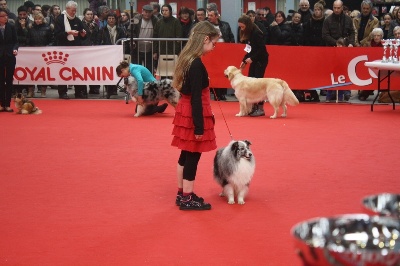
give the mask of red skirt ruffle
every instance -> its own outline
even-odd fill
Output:
[[[173,121],[174,127],[172,131],[173,139],[171,145],[177,147],[182,150],[193,152],[205,152],[213,150],[217,148],[216,141],[216,136],[214,130],[214,119],[210,103],[210,92],[208,88],[202,91],[203,118],[204,120],[204,133],[201,140],[195,140],[194,127],[192,115],[191,96],[189,95],[182,95],[175,109],[175,116]]]

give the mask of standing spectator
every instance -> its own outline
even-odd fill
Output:
[[[264,7],[263,9],[265,10],[264,15],[265,15],[264,17],[267,25],[270,25],[274,20],[275,18],[273,13],[272,15],[271,9],[268,7]]]
[[[7,0],[0,0],[0,8],[2,8],[8,12],[8,18],[9,22],[15,23],[17,19],[17,16],[9,10],[7,4]]]
[[[387,13],[383,15],[383,25],[381,26],[381,30],[382,28],[384,34],[383,39],[388,39],[388,34],[392,19],[392,15],[389,13]]]
[[[82,41],[82,45],[87,46],[92,46],[96,45],[99,32],[99,27],[95,21],[93,11],[89,8],[85,8],[83,12],[83,16],[84,16],[82,20],[83,24],[83,27],[86,32],[86,38]],[[89,85],[89,94],[100,94],[100,85]],[[83,96],[85,95],[81,95],[79,96]]]
[[[121,12],[121,15],[118,21],[118,26],[124,28],[125,31],[127,36],[129,37],[129,29],[128,31],[130,24],[130,16],[128,12]]]
[[[309,20],[312,16],[312,12],[310,8],[310,4],[308,0],[300,0],[299,5],[300,7],[298,11],[300,13],[301,17],[301,23],[305,23],[305,22],[309,21]]]
[[[33,24],[34,22],[34,16],[42,12],[42,10],[41,5],[37,4],[36,3],[32,9],[32,11],[28,18],[30,19]]]
[[[56,5],[52,5],[49,11],[49,23],[52,29],[54,30],[55,26],[55,23],[58,17],[61,13],[61,11],[60,6]]]
[[[264,25],[264,24],[257,20],[256,19],[256,14],[254,10],[248,10],[246,13],[246,15],[250,18],[252,22],[256,24],[258,28],[262,31],[264,40],[265,45],[267,42],[267,30]],[[238,29],[238,42],[240,42],[240,26]]]
[[[99,16],[98,11],[101,6],[107,6],[107,1],[105,0],[88,0],[89,4],[89,8],[93,13],[95,23],[96,22],[98,22]]]
[[[193,23],[193,21],[190,16],[190,12],[189,8],[185,7],[182,6],[178,14],[178,17],[180,21],[182,29],[182,38],[187,38],[189,37],[189,33],[192,27]]]
[[[99,24],[99,30],[101,30],[105,27],[107,26],[107,20],[108,16],[111,12],[110,8],[108,6],[104,5],[103,5],[98,8],[98,15],[97,13],[98,18],[97,21],[95,17],[95,21]]]
[[[58,46],[81,46],[83,41],[86,37],[86,32],[84,29],[82,21],[76,16],[77,7],[77,3],[73,1],[68,1],[65,9],[59,17],[58,15],[55,25],[54,34],[55,40]],[[87,92],[87,85],[74,85],[75,89],[75,94],[76,98],[81,98],[85,91]],[[59,98],[64,99],[69,99],[67,92],[67,85],[59,85],[58,90]]]
[[[26,40],[27,42],[28,28],[29,28],[31,24],[29,20],[27,18],[27,8],[23,5],[17,8],[17,15],[18,15],[17,19],[15,22],[15,26],[17,33],[17,37],[19,45],[19,47],[23,47],[27,46]],[[22,93],[23,91],[28,89],[27,85],[15,85],[13,86],[15,94],[16,93]]]
[[[173,138],[171,145],[177,147],[181,152],[178,160],[177,175],[178,191],[176,197],[175,204],[180,206],[180,210],[211,210],[211,205],[204,202],[203,198],[197,196],[194,192],[194,186],[198,164],[202,153],[216,149],[214,126],[215,121],[212,113],[209,94],[210,95],[208,74],[206,69],[200,58],[213,50],[219,37],[219,31],[208,22],[204,21],[196,24],[187,44],[183,49],[178,60],[173,81],[172,86],[181,92],[181,98],[178,103],[174,119]]]
[[[165,4],[161,7],[163,18],[158,21],[155,26],[154,31],[154,38],[182,38],[182,28],[180,23],[178,19],[172,16],[172,8],[170,4]],[[181,50],[181,42],[176,42],[160,41],[155,43],[154,47],[155,49],[154,56],[154,60],[158,60],[158,55],[161,54],[165,55],[166,54],[172,55],[174,54],[178,55]]]
[[[134,23],[134,36],[137,36],[139,38],[153,38],[154,34],[154,28],[158,20],[153,14],[153,7],[148,5],[143,6],[141,15],[135,17],[138,19],[137,23]],[[149,41],[138,41],[136,49],[133,54],[134,58],[133,62],[137,62],[137,64],[143,65],[153,74],[153,65],[154,67],[152,52],[152,43]]]
[[[314,8],[312,17],[308,21],[304,22],[303,26],[304,28],[304,44],[307,46],[325,46],[325,42],[323,39],[322,35],[322,31],[323,25],[325,18],[323,11],[324,11],[324,6],[322,1],[318,1],[318,2],[314,4]]]
[[[28,18],[29,19],[32,21],[34,20],[32,19],[31,18],[33,8],[34,10],[35,4],[31,1],[25,1],[24,4],[25,7],[27,8]]]
[[[292,20],[289,24],[291,29],[291,45],[294,46],[300,46],[304,45],[304,33],[303,26],[301,22],[301,14],[298,12],[294,12],[293,15]]]
[[[256,78],[264,78],[266,68],[268,64],[268,59],[269,55],[266,48],[263,33],[248,15],[242,15],[238,20],[238,24],[240,29],[239,36],[239,42],[247,45],[245,50],[249,51],[244,55],[240,67],[242,69],[248,64],[250,64],[248,76]],[[253,117],[260,116],[265,116],[264,108],[264,101],[254,104],[252,110],[249,115]]]
[[[343,13],[343,2],[340,0],[335,0],[333,4],[333,13],[327,17],[324,21],[322,32],[323,39],[325,40],[326,46],[336,46],[336,41],[340,38],[346,39],[349,43],[349,47],[353,47],[355,44],[355,32],[353,22],[351,18]]]
[[[348,16],[344,14],[343,9],[343,2],[340,0],[335,0],[333,4],[333,13],[327,17],[324,21],[322,32],[323,39],[324,39],[327,46],[336,46],[337,40],[342,37],[346,44],[347,42],[349,47],[354,47],[355,43],[355,32],[354,25],[352,19]],[[344,94],[344,100],[347,101],[350,99],[351,94],[351,90],[346,90],[340,92]],[[331,100],[330,95],[333,91],[329,90],[326,97],[327,102]]]
[[[373,29],[379,27],[379,21],[376,17],[372,15],[372,10],[373,4],[369,1],[371,0],[363,0],[361,4],[361,13],[358,17],[353,20],[355,29],[357,33],[356,38],[356,45],[361,46],[365,46],[365,43],[369,42],[370,35]]]
[[[16,61],[16,57],[18,53],[18,41],[15,26],[8,22],[8,12],[6,9],[0,8],[0,74],[0,112],[13,112],[10,106],[11,100],[11,96],[13,88],[13,78],[15,67]]]
[[[290,25],[286,23],[286,17],[283,11],[277,11],[275,15],[275,19],[271,24],[269,28],[270,30],[269,34],[270,38],[270,44],[275,45],[291,45],[291,30]]]
[[[150,6],[152,6],[153,10],[153,14],[158,20],[162,19],[163,16],[160,12],[160,4],[157,2],[150,2]]]
[[[34,22],[28,31],[27,40],[27,46],[34,47],[53,46],[53,33],[49,26],[47,25],[44,16],[40,13],[34,14]],[[41,97],[46,97],[46,93],[47,85],[41,85],[40,88]],[[27,97],[34,97],[34,86],[28,86],[28,93]]]
[[[42,5],[42,13],[43,15],[46,19],[47,21],[47,17],[48,18],[50,14],[49,15],[49,11],[51,7],[50,5]]]
[[[400,9],[398,9],[395,11],[395,15],[394,15],[392,20],[390,26],[388,33],[388,39],[393,39],[394,37],[394,33],[393,31],[396,26],[400,26]]]
[[[110,12],[107,18],[107,25],[101,29],[100,30],[98,36],[97,44],[100,45],[115,45],[117,41],[118,40],[122,38],[126,38],[126,36],[124,28],[120,27],[117,26],[117,18],[116,14]],[[117,95],[117,86],[115,85],[106,85],[107,91],[107,98],[108,98],[112,95]]]
[[[195,19],[194,23],[198,23],[198,22],[207,20],[206,11],[206,9],[202,8],[198,8],[196,11]]]
[[[234,35],[233,34],[230,26],[228,22],[223,21],[219,19],[219,14],[217,10],[212,9],[208,11],[208,21],[213,24],[213,25],[217,30],[221,32],[220,39],[219,37],[218,42],[235,43]],[[219,88],[216,90],[216,94],[217,100],[220,100],[225,101],[226,99],[227,89],[225,88]]]

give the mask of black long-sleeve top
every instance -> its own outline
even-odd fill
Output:
[[[184,80],[181,91],[182,94],[187,95],[191,95],[192,114],[194,126],[194,135],[203,135],[204,131],[203,109],[202,102],[202,90],[208,88],[209,84],[208,74],[206,69],[200,58],[196,58],[192,63],[188,71],[185,75]]]

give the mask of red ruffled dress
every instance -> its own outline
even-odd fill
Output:
[[[207,71],[200,58],[196,58],[193,62],[188,73],[187,82],[182,86],[181,97],[175,109],[175,116],[173,122],[174,127],[172,132],[173,138],[171,145],[179,148],[179,149],[191,152],[205,152],[213,150],[217,148],[216,141],[216,137],[214,129],[215,120],[211,109],[209,84]],[[198,135],[202,134],[203,136],[200,141],[195,139],[195,129]],[[196,115],[196,119],[193,119],[193,115]],[[191,105],[195,103],[195,108]],[[198,124],[196,129],[195,123]]]

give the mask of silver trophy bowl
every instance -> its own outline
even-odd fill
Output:
[[[391,216],[395,218],[400,218],[400,194],[382,193],[383,194],[371,195],[363,198],[362,203],[365,208],[371,213],[383,216]]]
[[[326,266],[330,265],[337,266],[396,266],[400,265],[400,220],[391,217],[371,216],[364,214],[351,214],[334,217],[317,218],[301,222],[297,224],[292,228],[291,232],[295,240],[295,246],[296,252],[305,265],[314,266]]]

